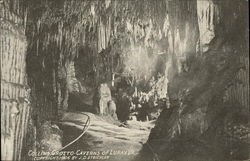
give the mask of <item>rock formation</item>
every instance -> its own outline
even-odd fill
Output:
[[[157,120],[145,145],[138,160],[170,160],[174,161],[189,160],[195,161],[234,160],[241,160],[248,159],[249,135],[249,46],[248,13],[248,1],[244,0],[171,0],[133,0],[103,0],[98,1],[58,0],[43,1],[21,0],[0,0],[0,22],[1,86],[1,121],[2,159],[22,160],[30,148],[37,150],[38,131],[45,121],[58,121],[65,111],[84,111],[106,115],[116,118],[115,112],[119,120],[124,121],[129,119],[132,101],[138,107],[144,106],[151,113],[150,117]],[[142,120],[147,120],[147,113],[142,110]],[[162,106],[158,112],[151,108]],[[138,101],[140,97],[148,101]]]
[[[176,7],[186,13],[184,22],[181,16],[170,11],[169,19],[171,35],[175,40],[170,46],[172,57],[172,65],[169,69],[168,80],[168,93],[170,100],[170,109],[165,109],[161,114],[157,121],[155,128],[152,129],[148,142],[144,147],[143,156],[143,160],[152,160],[153,158],[157,160],[190,160],[194,161],[207,160],[243,160],[249,158],[249,152],[247,148],[249,145],[249,131],[247,113],[249,106],[249,93],[241,88],[238,83],[241,82],[243,86],[249,86],[246,77],[249,65],[247,58],[248,47],[246,39],[248,36],[246,27],[245,2],[233,1],[197,1],[197,4],[193,1],[186,2],[187,6],[181,5],[179,0],[170,4],[170,8]],[[192,27],[194,33],[190,34],[190,24]],[[194,32],[195,27],[199,29],[199,32]],[[193,8],[190,13],[185,11]]]
[[[117,119],[116,106],[115,102],[112,100],[111,99],[108,103],[108,107],[106,111],[107,111],[106,114],[110,115],[115,119]]]
[[[27,44],[27,40],[25,36],[25,28],[23,24],[24,20],[20,15],[13,13],[11,8],[5,7],[3,6],[8,4],[1,1],[0,6],[0,38],[1,70],[1,150],[1,160],[20,160],[23,143],[23,140],[27,132],[28,121],[30,112],[30,91],[27,82],[26,66]]]
[[[101,115],[107,115],[111,116],[115,119],[117,119],[116,110],[116,105],[114,101],[112,100],[111,91],[107,84],[106,83],[102,83],[98,88],[96,94],[93,99],[93,104],[96,109],[96,113],[100,114]]]

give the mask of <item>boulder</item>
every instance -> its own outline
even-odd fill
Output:
[[[45,152],[50,152],[58,150],[61,148],[62,148],[62,132],[57,125],[50,123],[52,122],[47,121],[46,122],[42,124],[42,125],[38,130],[38,151]]]

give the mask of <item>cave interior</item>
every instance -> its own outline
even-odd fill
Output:
[[[78,118],[77,114],[82,113],[93,115],[115,125],[130,128],[129,122],[135,121],[143,124],[151,123],[153,124],[133,161],[209,161],[246,160],[250,158],[249,95],[249,51],[248,0],[190,0],[186,1],[180,0],[61,0],[0,0],[1,103],[1,150],[1,159],[6,160],[25,160],[32,159],[27,155],[30,150],[39,151],[42,147],[40,143],[50,137],[42,132],[57,126],[57,134],[66,137],[65,132],[58,123],[62,118],[66,119]],[[54,150],[51,144],[47,150]],[[125,158],[126,161],[132,161],[132,158]],[[65,140],[72,140],[69,135]],[[58,141],[54,139],[55,148]],[[81,143],[88,147],[87,143]]]

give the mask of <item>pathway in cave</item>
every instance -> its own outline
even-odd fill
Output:
[[[76,138],[81,134],[87,119],[86,113],[90,118],[90,125],[88,129],[84,135],[77,141],[63,151],[73,151],[78,154],[76,154],[79,160],[83,160],[95,156],[90,160],[111,160],[115,161],[119,160],[126,161],[132,161],[138,154],[141,149],[143,145],[147,140],[151,129],[154,125],[153,121],[146,122],[132,121],[128,121],[128,125],[126,127],[120,126],[119,127],[120,123],[108,117],[104,117],[98,116],[94,114],[85,112],[84,113],[75,112],[65,113],[61,120],[61,127],[63,131],[63,143],[64,145],[70,142]],[[106,153],[108,155],[102,155],[102,153]]]

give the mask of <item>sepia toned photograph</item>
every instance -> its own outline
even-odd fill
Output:
[[[1,113],[1,161],[250,161],[250,119],[249,94],[249,0],[0,0],[0,13]]]

